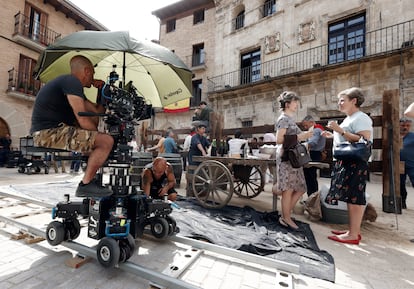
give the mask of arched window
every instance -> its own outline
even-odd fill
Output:
[[[237,30],[243,27],[244,27],[245,10],[242,10],[242,11],[238,13],[238,14],[234,20],[234,30]]]

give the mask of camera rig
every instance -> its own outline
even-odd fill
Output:
[[[81,229],[78,217],[88,218],[88,237],[99,240],[97,247],[97,259],[104,267],[113,267],[120,262],[124,262],[132,256],[135,249],[135,238],[142,236],[145,226],[150,225],[151,232],[156,238],[163,239],[177,232],[178,228],[174,219],[169,215],[172,211],[171,205],[167,201],[148,198],[135,186],[131,182],[129,173],[132,161],[132,153],[128,143],[135,134],[134,128],[140,120],[151,118],[152,106],[146,103],[143,97],[139,96],[135,87],[129,82],[124,88],[116,87],[115,83],[119,78],[115,71],[112,71],[107,82],[98,93],[98,100],[107,109],[104,114],[81,113],[85,116],[102,116],[105,124],[105,131],[114,138],[114,145],[107,161],[104,166],[109,168],[109,183],[105,185],[113,191],[112,195],[105,197],[96,196],[85,198],[81,201],[71,201],[69,195],[65,195],[65,200],[58,203],[52,211],[52,219],[61,219],[52,221],[47,227],[46,232],[47,241],[54,246],[64,241],[74,240],[79,236]],[[96,175],[96,180],[103,186],[104,170],[102,167]]]

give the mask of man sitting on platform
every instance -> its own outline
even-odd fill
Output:
[[[174,188],[176,183],[176,180],[173,171],[172,165],[167,162],[165,158],[161,157],[157,157],[151,164],[147,165],[142,174],[142,188],[145,194],[149,197],[156,199],[162,199],[166,196],[168,196],[168,200],[175,201],[177,197],[177,193]]]
[[[98,132],[98,117],[78,116],[79,112],[103,113],[105,110],[98,100],[96,104],[89,101],[84,94],[83,87],[101,87],[104,83],[103,81],[94,79],[94,66],[88,58],[79,55],[73,57],[70,61],[71,74],[59,76],[42,87],[36,97],[33,109],[31,131],[35,146],[53,148],[71,151],[77,151],[89,154],[88,162],[84,176],[77,189],[76,196],[81,197],[97,196],[102,197],[111,195],[112,191],[108,188],[102,186],[94,180],[97,171],[104,163],[107,159],[112,149],[115,140],[109,135],[104,133]]]

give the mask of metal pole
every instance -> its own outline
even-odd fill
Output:
[[[136,264],[129,261],[123,263],[119,263],[118,268],[138,276],[162,286],[173,289],[201,289],[200,287],[190,284],[181,280],[172,277],[144,267]],[[42,230],[38,228],[30,226],[16,220],[6,217],[0,215],[0,221],[13,225],[28,232],[28,233],[45,238],[46,238],[46,233]],[[78,252],[82,255],[97,259],[96,251],[93,246],[92,248],[73,241],[68,242],[62,242],[61,246],[74,250]]]
[[[250,262],[287,272],[299,274],[299,265],[294,264],[262,256],[256,255],[238,250],[224,247],[209,243],[192,239],[190,238],[179,236],[170,236],[169,240],[192,246],[198,249],[201,249],[213,252],[232,257],[240,259],[244,261]]]

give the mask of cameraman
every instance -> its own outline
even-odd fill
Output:
[[[60,76],[49,82],[43,86],[37,95],[34,106],[32,116],[32,125],[30,131],[33,137],[35,146],[46,147],[80,152],[89,154],[87,166],[84,176],[76,191],[76,196],[80,197],[99,196],[107,196],[112,194],[111,190],[102,186],[94,180],[97,171],[104,163],[108,157],[112,149],[114,142],[112,136],[99,132],[97,128],[99,120],[99,117],[86,117],[77,115],[81,112],[103,113],[105,109],[97,99],[97,104],[90,102],[84,94],[83,87],[102,87],[104,81],[94,79],[94,67],[89,59],[80,55],[73,57],[70,61],[71,74]]]

